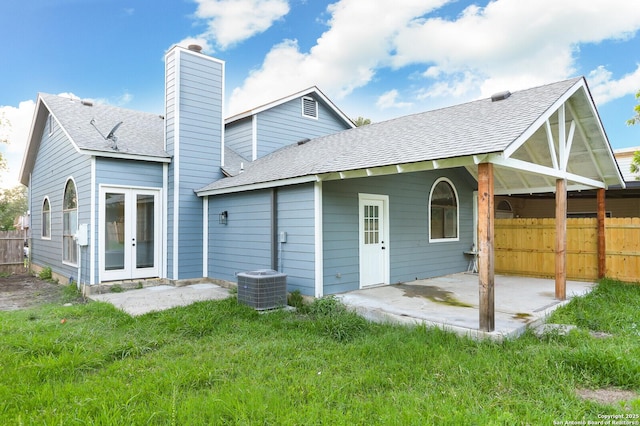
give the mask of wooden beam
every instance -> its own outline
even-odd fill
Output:
[[[593,153],[592,147],[589,144],[586,131],[585,132],[584,127],[578,118],[574,109],[569,102],[568,105],[569,109],[576,122],[578,132],[581,140],[589,155],[595,169],[598,175],[603,182],[605,181],[604,174],[600,166]]]
[[[569,158],[571,154],[571,150],[575,134],[576,125],[574,120],[572,120],[570,124],[570,128],[568,137],[567,141],[566,154],[563,164],[562,163],[561,168],[563,171],[567,171],[568,164]]]
[[[569,154],[566,150],[566,134],[565,111],[565,105],[563,104],[558,110],[558,165],[559,169],[565,171],[566,169],[562,167],[565,162],[565,157],[568,157]]]
[[[514,169],[518,172],[532,174],[544,175],[558,179],[565,179],[575,183],[587,185],[593,189],[606,187],[604,181],[599,181],[586,177],[574,174],[537,164],[535,164],[525,161],[512,158],[505,158],[499,155],[493,155],[487,160],[495,165],[502,167]]]
[[[494,196],[493,163],[480,163],[478,167],[478,263],[479,289],[479,330],[490,332],[495,330],[494,285]]]
[[[606,273],[606,251],[605,228],[605,189],[597,189],[597,234],[598,240],[597,244],[598,262],[598,278],[603,278]]]
[[[559,171],[557,156],[555,148],[555,143],[553,137],[551,126],[549,120],[547,119],[545,126],[547,137],[548,146],[552,162],[553,168]]]
[[[556,206],[555,213],[556,227],[555,250],[555,297],[559,300],[566,300],[566,254],[567,240],[566,231],[567,201],[566,180],[562,179],[556,179]]]

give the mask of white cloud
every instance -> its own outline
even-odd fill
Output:
[[[250,73],[242,86],[234,89],[229,102],[229,112],[237,112],[315,84],[337,101],[374,80],[381,69],[396,70],[412,65],[423,65],[426,71],[422,75],[421,86],[412,88],[416,101],[463,101],[505,90],[516,90],[575,76],[580,45],[615,39],[624,40],[634,35],[640,28],[640,8],[630,8],[627,0],[542,0],[527,2],[520,0],[493,0],[484,7],[470,6],[453,20],[428,16],[448,0],[378,0],[375,7],[363,7],[362,0],[340,0],[326,8],[331,16],[327,23],[328,28],[308,51],[301,51],[295,40],[281,42],[272,48],[259,68]],[[400,94],[407,100],[410,92]]]
[[[332,98],[339,99],[349,94],[356,88],[364,86],[374,78],[376,69],[389,65],[390,53],[393,49],[393,40],[399,28],[404,26],[412,19],[441,6],[446,0],[378,0],[375,7],[363,6],[362,0],[342,0],[328,6],[331,17],[327,24],[330,28],[323,33],[308,53],[301,52],[296,41],[288,40],[273,47],[266,57],[261,67],[251,73],[242,86],[233,90],[228,109],[232,114],[316,84]]]
[[[638,64],[635,71],[624,76],[617,80],[612,78],[612,73],[603,66],[600,66],[596,69],[590,72],[587,78],[591,92],[595,102],[598,106],[602,105],[612,100],[626,96],[636,94],[640,87],[640,64]]]
[[[0,144],[0,151],[7,162],[8,170],[4,171],[0,173],[0,188],[11,188],[19,185],[18,176],[21,167],[23,155],[26,146],[35,107],[35,102],[31,100],[19,102],[18,107],[8,106],[4,106],[0,107],[0,117],[4,117],[8,121],[9,125],[3,127],[0,131],[2,138],[8,139],[8,144]]]
[[[276,20],[280,19],[290,11],[287,0],[196,0],[198,6],[195,16],[207,22],[207,30],[196,38],[215,42],[221,49],[225,49],[233,45],[249,38],[268,29]]]
[[[397,100],[399,96],[399,92],[394,89],[389,91],[382,94],[378,99],[376,103],[377,107],[382,110],[392,108],[406,108],[411,106],[411,103],[405,102],[400,102]]]
[[[606,39],[626,39],[640,28],[640,8],[629,8],[627,0],[592,0],[588,2],[581,0],[540,0],[533,2],[525,2],[518,0],[495,0],[484,7],[470,6],[455,20],[448,21],[438,18],[423,19],[417,18],[404,28],[400,29],[396,39],[397,53],[393,58],[394,65],[399,67],[414,63],[436,64],[440,79],[462,72],[471,72],[479,78],[475,86],[485,97],[498,90],[523,88],[569,77],[575,74],[575,61],[579,44],[586,43],[596,43]]]
[[[451,98],[449,97],[461,98],[468,94],[470,89],[478,86],[479,80],[473,73],[468,71],[459,75],[449,76],[450,79],[438,81],[424,89],[418,90],[416,97],[419,100],[423,100],[437,98]],[[426,74],[434,75],[427,70]]]

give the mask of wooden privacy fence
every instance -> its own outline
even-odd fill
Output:
[[[555,219],[495,219],[495,272],[500,274],[519,275],[550,278],[555,276]],[[633,282],[640,281],[640,218],[605,218],[606,260],[606,276],[624,281]],[[567,223],[567,278],[571,280],[597,281],[597,220],[593,218],[568,218]]]
[[[24,244],[25,238],[24,231],[20,230],[15,230],[11,231],[0,231],[0,273],[21,273],[26,271],[24,259]]]

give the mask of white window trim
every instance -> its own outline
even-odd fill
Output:
[[[50,200],[48,196],[45,196],[41,203],[40,212],[41,228],[41,232],[40,236],[42,240],[51,240],[51,233],[52,213],[52,209]],[[45,200],[49,207],[49,217],[48,230],[48,234],[46,237],[44,234],[45,225],[43,219],[44,210],[44,206]]]
[[[301,109],[302,115],[303,117],[317,120],[319,112],[318,103],[316,99],[312,97],[308,96],[305,96],[301,98]],[[315,106],[315,116],[313,116],[305,114],[305,107],[304,109],[305,100],[309,100],[314,102]]]
[[[453,182],[449,179],[445,177],[440,177],[433,183],[430,192],[429,196],[427,210],[428,208],[428,223],[429,243],[452,242],[459,241],[460,237],[460,203],[459,198],[456,187]],[[456,230],[457,234],[455,238],[437,238],[435,239],[431,237],[431,211],[432,195],[435,188],[439,183],[443,181],[449,184],[453,190],[456,201]]]
[[[64,240],[65,236],[64,223],[64,203],[66,188],[70,180],[73,183],[76,194],[76,229],[74,234],[77,234],[77,228],[79,220],[79,216],[78,212],[79,208],[79,203],[78,188],[76,183],[73,177],[68,177],[65,181],[62,198],[62,244],[62,263],[65,265],[77,267],[78,266],[79,248],[78,246],[77,249],[77,255],[76,262],[72,262],[64,259]],[[77,242],[74,237],[74,241],[77,247],[77,244]]]

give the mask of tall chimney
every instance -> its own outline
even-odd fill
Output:
[[[172,157],[168,172],[167,205],[167,276],[172,279],[202,278],[203,274],[203,227],[197,225],[203,222],[203,201],[196,196],[194,191],[222,177],[221,167],[223,160],[224,132],[223,106],[224,92],[224,62],[201,53],[200,46],[192,45],[187,49],[175,45],[165,56],[165,140],[166,150]]]

